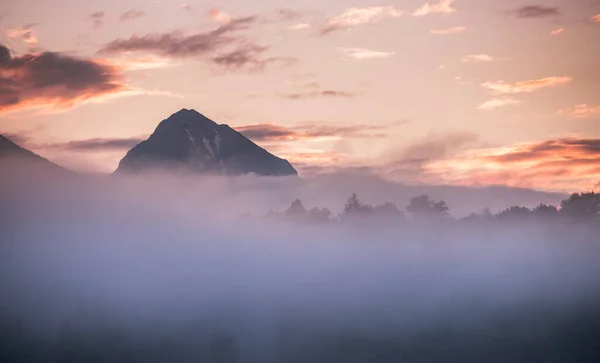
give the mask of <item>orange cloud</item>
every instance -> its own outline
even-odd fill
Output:
[[[455,0],[441,0],[437,3],[427,3],[420,7],[414,11],[413,16],[418,17],[437,13],[445,15],[448,15],[457,11],[456,9],[452,7]]]
[[[566,30],[563,28],[557,28],[559,29],[552,30],[550,34],[553,35],[557,35],[561,34]]]
[[[454,27],[445,29],[435,30],[431,30],[430,33],[436,35],[453,35],[462,33],[467,32],[468,28],[464,26],[456,26],[458,27]]]
[[[451,184],[468,185],[501,185],[566,192],[586,190],[592,190],[600,178],[600,139],[588,139],[576,137],[566,137],[551,140],[513,145],[504,147],[473,150],[461,153],[445,159],[432,162],[424,166],[425,179]]]
[[[115,95],[124,92],[130,91],[123,82],[123,77],[120,69],[97,60],[77,58],[58,53],[50,52],[27,54],[16,57],[12,57],[8,48],[0,45],[0,114],[31,107],[70,108],[77,104],[93,99]]]
[[[5,37],[9,45],[14,41],[20,41],[26,44],[31,48],[36,48],[39,42],[35,32],[35,28],[36,24],[31,23],[19,28],[10,28],[3,31]]]
[[[251,139],[258,142],[287,141],[298,141],[347,138],[377,138],[386,137],[383,131],[394,125],[334,125],[322,123],[302,123],[290,126],[268,123],[262,123],[260,124],[247,125],[235,127],[236,130]]]
[[[210,8],[209,14],[210,18],[217,22],[224,23],[228,23],[232,21],[233,19],[230,15],[215,8],[211,9]]]
[[[591,21],[593,22],[600,23],[600,14],[595,15],[594,17],[592,17]]]
[[[530,93],[545,88],[552,87],[568,83],[572,81],[572,77],[547,77],[541,79],[519,82],[512,84],[506,83],[502,81],[496,82],[486,82],[481,85],[498,94],[509,94]]]

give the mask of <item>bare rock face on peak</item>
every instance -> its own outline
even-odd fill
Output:
[[[149,138],[132,148],[120,162],[115,174],[132,174],[156,170],[167,170],[232,176],[252,173],[263,176],[282,176],[297,175],[297,172],[288,161],[274,156],[251,141],[227,125],[220,125],[194,110],[183,109],[161,122]]]

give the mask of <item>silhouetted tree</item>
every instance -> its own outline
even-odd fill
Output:
[[[513,206],[496,215],[496,219],[503,222],[512,222],[510,223],[528,221],[533,214],[532,210],[528,208],[519,206]]]
[[[573,194],[567,199],[562,202],[560,212],[574,220],[583,221],[598,218],[600,217],[600,193],[590,192],[585,193],[577,193]]]
[[[551,205],[541,204],[532,210],[533,213],[536,218],[542,221],[549,221],[557,219],[560,217],[560,213],[557,207]]]
[[[346,203],[343,214],[342,213],[342,218],[355,217],[366,217],[370,216],[373,211],[373,207],[367,204],[363,204],[359,199],[356,193],[353,193]]]
[[[397,220],[404,219],[404,213],[398,209],[396,205],[390,202],[385,203],[380,205],[375,206],[373,210],[373,215],[377,218],[381,218],[391,220]]]
[[[488,224],[494,221],[494,216],[491,212],[489,208],[485,208],[479,213],[472,213],[469,215],[461,219],[460,221],[464,223],[477,225]]]
[[[329,222],[332,214],[330,210],[326,208],[318,209],[320,208],[316,207],[309,210],[308,214],[309,220],[313,223],[324,223]]]
[[[424,219],[441,218],[445,217],[449,215],[449,208],[443,200],[437,202],[430,200],[429,196],[425,195],[414,197],[409,200],[409,204],[406,209],[413,219],[420,220]]]
[[[353,212],[359,210],[362,206],[362,204],[358,197],[356,193],[353,193],[346,203],[344,210],[344,214],[352,213]]]
[[[289,208],[285,211],[285,215],[287,216],[294,217],[302,217],[306,216],[307,212],[307,211],[300,199],[295,199],[291,204]]]

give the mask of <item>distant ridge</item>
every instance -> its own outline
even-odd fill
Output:
[[[270,153],[227,125],[220,125],[194,110],[182,109],[161,122],[149,138],[132,148],[120,162],[115,174],[134,174],[147,171],[158,170],[172,170],[204,174],[226,175],[231,176],[247,174],[254,174],[264,176],[284,176],[297,175],[297,172],[289,162]]]
[[[32,172],[45,173],[52,173],[55,175],[66,175],[73,176],[77,174],[60,166],[18,145],[5,136],[0,134],[0,176],[1,180],[6,180],[13,177],[29,175],[30,177]]]

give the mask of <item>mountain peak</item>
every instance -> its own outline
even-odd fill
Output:
[[[182,109],[159,123],[153,134],[146,140],[137,145],[127,153],[120,163],[116,173],[135,173],[157,168],[170,170],[174,169],[202,173],[229,175],[237,175],[251,173],[262,175],[297,175],[296,171],[288,161],[276,157],[252,142],[241,134],[226,125],[220,125],[193,109]]]

